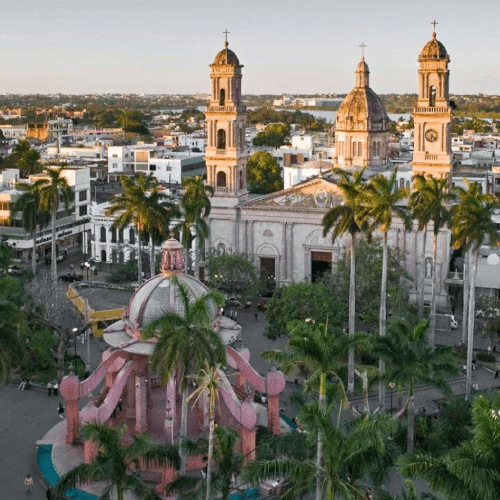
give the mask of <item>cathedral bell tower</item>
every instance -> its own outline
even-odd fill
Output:
[[[246,180],[246,144],[245,139],[246,107],[242,105],[241,93],[242,73],[243,68],[234,52],[228,49],[228,43],[226,38],[224,49],[219,52],[210,66],[211,70],[211,98],[206,111],[207,131],[206,163],[207,169],[207,183],[213,187],[215,192],[212,198],[212,205],[233,206],[247,197]]]
[[[446,176],[450,176],[452,168],[451,135],[452,110],[449,104],[449,75],[448,64],[450,60],[445,48],[437,39],[434,31],[431,39],[424,47],[418,59],[420,64],[418,101],[413,113],[414,121],[414,152],[412,166],[414,175],[419,174],[432,175],[437,178]]]

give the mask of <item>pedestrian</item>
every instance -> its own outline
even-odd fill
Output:
[[[27,386],[28,380],[25,378],[24,377],[18,387],[18,390],[24,391],[26,388],[26,384]]]
[[[231,310],[230,313],[230,319],[233,320],[234,316],[234,310]]]
[[[59,419],[63,420],[64,418],[64,413],[65,409],[61,402],[60,404],[59,402],[58,411],[58,413]]]
[[[26,489],[26,493],[29,494],[31,493],[31,488],[33,484],[33,479],[31,475],[29,474],[27,474],[24,480],[24,482]]]
[[[57,381],[56,380],[53,384],[53,394],[56,398],[58,395],[58,390],[59,386]]]
[[[52,488],[49,486],[46,492],[46,500],[51,500],[52,498]]]
[[[495,377],[493,378],[497,379],[499,374],[500,368],[500,364],[498,363],[496,363],[495,370]]]
[[[48,396],[52,396],[53,386],[52,381],[49,381],[47,384]]]
[[[254,315],[254,322],[258,322],[258,312],[255,312]]]

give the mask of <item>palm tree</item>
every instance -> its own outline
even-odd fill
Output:
[[[143,331],[143,338],[146,339],[156,335],[159,337],[151,359],[153,367],[157,368],[160,381],[163,385],[167,384],[174,371],[179,368],[177,383],[183,389],[180,441],[187,436],[187,416],[188,378],[207,362],[213,366],[217,363],[224,364],[226,357],[225,348],[218,334],[212,330],[210,311],[212,307],[222,305],[223,298],[218,292],[210,292],[194,301],[190,301],[190,295],[187,288],[174,277],[171,284],[177,288],[183,309],[182,315],[170,309],[160,317],[151,322]],[[185,455],[181,448],[181,474],[185,474]]]
[[[214,192],[214,188],[206,183],[200,176],[186,178],[182,181],[185,189],[181,203],[184,211],[184,221],[179,224],[176,229],[181,232],[181,241],[186,250],[186,268],[189,272],[191,266],[190,257],[191,247],[195,239],[199,251],[203,251],[204,243],[209,233],[209,228],[206,219],[209,216],[211,207],[210,198]],[[194,269],[196,266],[196,262],[194,262]]]
[[[332,376],[337,382],[342,402],[346,402],[346,396],[343,382],[338,373],[340,368],[344,366],[344,358],[351,350],[367,348],[369,344],[367,337],[363,334],[347,335],[339,329],[328,329],[328,324],[316,324],[311,320],[292,322],[287,351],[275,350],[261,351],[261,357],[268,361],[279,364],[281,370],[287,375],[299,366],[307,368],[311,372],[305,386],[307,391],[314,388],[319,390],[319,405],[322,411],[326,411],[326,395],[327,379]],[[316,500],[321,500],[321,470],[323,458],[323,432],[317,431],[317,448],[316,459],[317,477]]]
[[[449,192],[449,181],[447,177],[443,178],[434,178],[432,175],[427,178],[418,178],[416,183],[417,193],[414,197],[415,202],[414,214],[419,221],[419,228],[423,223],[426,231],[428,223],[432,221],[433,225],[433,251],[432,258],[433,262],[431,307],[430,316],[432,321],[431,325],[430,340],[431,345],[434,346],[435,342],[435,329],[437,278],[437,244],[439,234],[443,227],[448,224],[451,219],[451,215],[448,206],[450,202],[454,199],[454,194]],[[425,248],[422,263],[422,270],[425,260]],[[422,283],[422,292],[423,290],[423,281]]]
[[[392,226],[393,217],[398,217],[402,220],[405,230],[409,231],[412,227],[411,218],[405,208],[401,206],[401,201],[409,196],[409,189],[398,189],[397,172],[397,166],[388,179],[381,174],[371,178],[361,196],[365,216],[370,220],[370,231],[377,229],[382,233],[383,241],[381,292],[380,299],[379,324],[379,336],[385,336],[386,320],[387,315],[386,306],[387,295],[388,243],[388,233]],[[379,384],[379,406],[384,409],[385,403],[385,384]],[[385,370],[384,359],[379,359],[379,370],[382,377]]]
[[[51,262],[51,277],[55,289],[57,282],[57,268],[56,249],[57,245],[56,236],[56,228],[57,212],[61,204],[64,204],[64,208],[67,212],[71,202],[74,198],[74,194],[63,174],[63,168],[51,167],[45,170],[46,177],[38,179],[34,184],[34,189],[39,191],[40,201],[39,206],[41,213],[51,213],[52,233]]]
[[[112,200],[111,205],[106,211],[106,215],[113,215],[119,213],[112,226],[121,229],[132,223],[137,228],[138,252],[138,280],[140,285],[142,282],[142,237],[145,232],[157,226],[161,217],[159,205],[154,206],[153,202],[149,201],[149,193],[154,184],[152,176],[148,177],[141,173],[136,179],[123,176],[121,182],[124,192],[115,196]],[[158,201],[158,196],[155,194],[153,200]],[[151,272],[153,273],[154,265]]]
[[[472,272],[469,272],[470,278],[470,289],[468,315],[467,377],[466,382],[466,400],[470,397],[472,377],[473,333],[474,329],[475,307],[475,291],[479,253],[479,247],[488,240],[490,246],[500,244],[500,239],[492,219],[493,212],[498,206],[498,201],[495,196],[481,193],[481,186],[477,183],[471,183],[466,179],[464,179],[468,189],[457,188],[459,203],[452,208],[452,234],[454,249],[462,248],[466,251],[472,251],[474,259]]]
[[[452,351],[450,346],[438,346],[433,350],[428,338],[429,322],[421,320],[416,321],[412,318],[404,318],[389,323],[387,335],[383,337],[378,336],[372,352],[386,361],[386,372],[383,380],[408,386],[408,398],[403,408],[397,416],[401,415],[406,408],[408,419],[407,450],[412,451],[414,443],[414,391],[417,383],[427,383],[445,391],[449,391],[445,378],[454,375],[458,372],[454,359]]]
[[[16,165],[20,168],[21,176],[24,177],[40,172],[41,168],[38,162],[40,158],[40,154],[35,150],[31,148],[30,143],[26,140],[22,140],[14,147],[13,154],[17,158]]]
[[[363,174],[365,169],[354,173],[352,177],[346,172],[337,168],[333,171],[338,174],[339,178],[337,184],[342,193],[343,200],[342,204],[334,207],[324,216],[322,221],[324,237],[332,230],[332,243],[339,237],[348,234],[350,235],[350,276],[349,299],[349,335],[353,336],[355,332],[355,249],[356,245],[355,240],[357,234],[367,229],[366,220],[362,219],[363,211],[362,213],[359,194],[363,191]],[[348,378],[347,389],[351,395],[354,391],[354,350],[349,351],[348,372]]]
[[[92,421],[85,424],[81,430],[82,437],[85,441],[89,440],[93,441],[100,451],[91,463],[77,466],[62,476],[59,480],[53,492],[54,497],[62,497],[67,489],[75,487],[78,483],[104,481],[108,482],[100,498],[109,498],[111,494],[118,500],[123,500],[125,491],[131,492],[143,500],[159,500],[160,496],[147,485],[137,473],[142,462],[147,466],[154,465],[168,465],[178,468],[179,464],[179,458],[178,451],[176,446],[155,443],[146,433],[132,436],[132,443],[123,445],[122,439],[127,429],[126,423],[116,427],[112,427],[108,424],[96,421]]]
[[[426,480],[432,489],[445,497],[460,500],[496,500],[500,493],[500,446],[500,406],[497,398],[494,399],[479,397],[473,401],[473,438],[464,442],[459,446],[440,457],[434,457],[429,454],[419,452],[403,455],[399,460],[399,469],[402,474],[408,477]]]
[[[194,406],[206,390],[208,393],[209,419],[208,454],[207,459],[206,492],[206,500],[211,500],[212,496],[211,480],[212,478],[212,462],[214,446],[215,426],[215,413],[219,403],[219,387],[224,386],[224,380],[219,374],[219,367],[216,363],[213,367],[206,363],[204,368],[201,368],[200,373],[193,377],[199,385],[187,399],[187,402],[194,398]]]
[[[362,482],[370,478],[375,485],[381,484],[387,476],[387,472],[395,459],[396,450],[392,440],[388,439],[395,429],[395,422],[387,415],[370,416],[366,415],[348,423],[344,429],[339,429],[334,425],[330,414],[331,406],[323,411],[318,403],[302,406],[297,419],[307,433],[296,432],[274,437],[262,451],[258,450],[258,459],[244,466],[242,474],[244,480],[256,484],[263,480],[279,477],[286,478],[282,498],[290,499],[312,492],[317,486],[317,470],[315,461],[310,458],[314,455],[314,444],[319,432],[323,433],[328,444],[324,449],[324,461],[319,473],[320,499],[331,500],[338,498],[349,500],[356,500],[362,497],[362,488],[367,486]]]
[[[40,209],[40,191],[36,188],[34,184],[23,184],[21,183],[16,186],[23,194],[15,200],[11,212],[11,218],[14,218],[17,213],[21,211],[23,226],[27,232],[31,232],[33,241],[32,254],[32,268],[33,276],[36,277],[37,247],[36,240],[37,226],[45,225],[48,221],[48,213],[42,213]]]
[[[417,174],[413,180],[413,190],[409,198],[409,207],[412,211],[412,215],[418,222],[418,231],[422,232],[422,248],[421,265],[419,270],[418,283],[418,316],[423,319],[424,311],[424,297],[425,275],[425,261],[427,237],[427,228],[430,218],[427,209],[427,201],[424,195],[426,183],[426,178],[424,174]]]

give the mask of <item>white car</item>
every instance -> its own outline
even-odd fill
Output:
[[[458,322],[455,317],[456,316],[452,315],[450,317],[451,329],[457,329],[458,327]]]

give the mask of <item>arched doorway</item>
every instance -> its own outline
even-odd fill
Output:
[[[217,177],[216,182],[217,188],[226,188],[227,186],[227,180],[226,173],[222,171],[220,171],[217,173]]]
[[[106,250],[101,250],[101,262],[107,262],[107,259]]]

